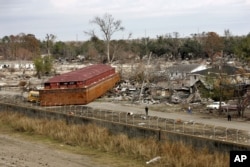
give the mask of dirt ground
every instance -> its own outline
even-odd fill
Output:
[[[65,147],[70,147],[61,144],[48,142],[43,142],[28,138],[22,135],[17,134],[13,134],[2,132],[0,128],[0,167],[95,167],[128,167],[136,167],[135,163],[120,159],[111,155],[107,155],[107,154],[89,150],[83,150],[80,154],[74,153],[75,149],[73,148],[62,148]]]
[[[32,141],[26,141],[19,137],[6,134],[0,134],[0,166],[7,167],[69,167],[67,166],[76,167],[89,167],[96,166],[105,167],[109,166],[96,163],[90,156],[85,155],[81,155],[67,152],[60,149],[55,149],[45,144],[39,143]]]

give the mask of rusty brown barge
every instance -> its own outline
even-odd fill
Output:
[[[44,83],[44,89],[39,91],[40,101],[40,106],[46,106],[69,105],[82,105],[87,104],[92,101],[106,93],[110,89],[114,87],[116,83],[120,80],[120,75],[114,70],[116,69],[109,65],[101,64],[95,64],[73,71],[56,76],[50,79]]]

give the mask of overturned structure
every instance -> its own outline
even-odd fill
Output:
[[[39,91],[40,95],[40,105],[43,106],[68,105],[74,105],[87,104],[92,101],[101,96],[110,89],[115,86],[115,85],[120,79],[119,75],[114,68],[108,65],[101,64],[97,64],[78,69],[78,70],[62,74],[54,77],[50,79],[44,83],[44,89]]]

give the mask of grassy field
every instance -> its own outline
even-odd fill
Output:
[[[229,166],[229,154],[217,152],[210,153],[205,147],[201,150],[197,150],[180,142],[170,143],[172,142],[158,142],[152,138],[146,139],[135,139],[137,138],[130,139],[125,135],[122,134],[118,135],[111,135],[108,130],[91,124],[87,125],[68,125],[63,121],[57,120],[35,119],[29,118],[25,116],[8,112],[0,112],[0,129],[4,127],[13,132],[34,136],[38,135],[56,142],[70,146],[74,150],[81,154],[81,149],[84,150],[88,149],[97,151],[101,153],[107,153],[114,156],[123,157],[124,163],[127,159],[128,163],[134,162],[134,167],[140,166],[165,167],[167,166],[172,167],[225,167]],[[158,156],[162,157],[156,161],[146,165],[146,162]]]

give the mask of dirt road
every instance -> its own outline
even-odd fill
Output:
[[[151,116],[155,116],[163,118],[173,119],[175,120],[180,119],[184,121],[193,121],[197,123],[201,123],[218,127],[222,127],[242,130],[249,131],[249,135],[250,133],[250,127],[249,129],[250,122],[248,121],[244,121],[240,118],[232,118],[231,122],[227,121],[226,115],[223,119],[223,117],[217,117],[208,115],[210,114],[200,113],[196,113],[188,114],[186,111],[182,112],[165,112],[153,111],[149,105],[149,110],[148,115]],[[117,103],[107,102],[92,102],[87,105],[87,106],[99,109],[114,110],[112,111],[123,112],[132,112],[136,114],[145,114],[144,107],[144,105],[134,105],[128,104],[126,105]]]
[[[24,139],[17,136],[13,136],[9,134],[0,134],[0,166],[3,167],[70,167],[91,167],[95,166],[102,167],[107,167],[110,165],[103,165],[102,163],[98,162],[90,156],[86,155],[82,155],[71,153],[61,149],[56,149],[47,144],[43,144],[38,142],[30,141],[25,141]]]

